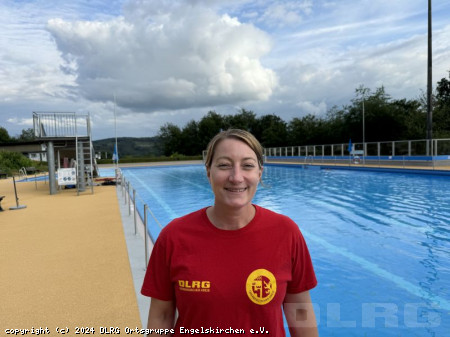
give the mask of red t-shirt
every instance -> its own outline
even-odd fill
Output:
[[[286,293],[298,293],[314,288],[317,283],[308,249],[297,225],[290,218],[255,205],[256,213],[252,221],[243,228],[236,230],[222,230],[215,227],[208,219],[205,208],[174,220],[162,230],[153,249],[142,289],[142,294],[162,300],[175,301],[179,316],[175,328],[175,335],[183,335],[183,329],[199,329],[198,333],[203,335],[213,328],[216,335],[222,329],[241,329],[250,335],[250,329],[267,331],[270,336],[285,336],[282,313],[282,304]]]

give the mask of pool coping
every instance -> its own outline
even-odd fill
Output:
[[[386,166],[382,167],[378,166],[346,165],[337,165],[315,164],[290,163],[286,162],[271,162],[263,164],[266,166],[273,166],[296,167],[306,169],[315,169],[338,170],[363,171],[372,172],[400,173],[433,175],[444,176],[450,176],[450,170],[445,168],[436,169],[432,169],[424,167],[388,167]]]

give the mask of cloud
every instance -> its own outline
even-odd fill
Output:
[[[59,54],[44,28],[44,24],[40,21],[44,15],[51,15],[52,9],[48,8],[47,12],[42,8],[38,8],[38,1],[30,3],[26,2],[16,3],[11,1],[8,8],[6,3],[0,4],[0,15],[2,19],[0,23],[0,29],[2,33],[0,37],[0,102],[19,102],[49,99],[56,97],[67,97],[68,95],[65,85],[73,84],[73,79],[69,76],[61,76],[59,65],[61,60]]]
[[[183,126],[190,120],[200,120],[210,109],[222,114],[234,113],[237,106],[249,109],[259,115],[275,113],[287,121],[308,113],[320,115],[332,106],[349,104],[357,87],[362,83],[373,90],[382,85],[393,98],[416,99],[426,87],[427,7],[425,3],[406,0],[378,0],[374,2],[290,0],[271,1],[260,0],[77,0],[66,2],[55,0],[26,0],[22,1],[0,1],[0,125],[7,127],[10,134],[18,134],[27,125],[19,125],[35,111],[73,111],[91,114],[95,139],[114,135],[113,97],[116,93],[118,130],[119,136],[149,136],[157,134],[159,127],[168,122]],[[450,27],[448,23],[448,2],[435,2],[433,6],[433,84],[448,75],[450,54]]]
[[[263,14],[259,17],[258,21],[268,26],[276,26],[280,27],[289,26],[297,26],[303,22],[303,16],[312,14],[312,9],[313,5],[311,0],[305,0],[303,1],[293,1],[277,2],[270,5],[264,10]]]
[[[9,118],[6,122],[16,124],[22,126],[33,127],[33,119],[31,118]]]
[[[267,34],[251,25],[243,24],[226,14],[219,16],[210,10],[200,6],[164,2],[161,8],[154,3],[133,1],[124,10],[124,16],[106,21],[67,21],[60,19],[49,20],[47,29],[52,34],[65,61],[63,68],[66,73],[76,75],[76,87],[72,88],[81,93],[86,100],[103,101],[111,100],[115,91],[120,106],[139,111],[152,111],[156,109],[177,109],[264,100],[268,100],[277,84],[276,74],[272,70],[262,66],[260,58],[271,50],[271,41]]]

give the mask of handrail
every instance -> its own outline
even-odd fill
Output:
[[[24,167],[23,167],[19,169],[19,177],[22,181],[22,179],[28,180],[26,168]]]
[[[148,230],[148,219],[147,212],[149,212],[151,216],[157,225],[162,229],[163,227],[159,221],[149,207],[139,195],[135,189],[131,185],[129,181],[124,177],[123,173],[120,169],[116,169],[116,186],[118,186],[117,183],[120,182],[121,189],[122,195],[124,199],[124,203],[127,204],[128,202],[128,215],[133,217],[134,221],[134,225],[135,235],[137,235],[137,218],[139,218],[144,226],[145,265],[147,269],[149,259],[148,252],[148,243],[147,239],[149,236],[153,244],[155,243],[155,239]],[[145,214],[141,215],[136,204],[139,199],[143,205],[144,213]]]
[[[73,137],[77,136],[80,137],[86,137],[90,136],[90,118],[89,114],[84,114],[72,112],[33,112],[33,121],[35,136],[40,139],[50,138]]]

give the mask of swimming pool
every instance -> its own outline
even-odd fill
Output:
[[[323,336],[450,336],[450,177],[413,174],[361,172],[339,170],[307,170],[299,168],[270,165],[266,167],[263,176],[264,187],[260,187],[254,199],[255,203],[289,216],[298,223],[309,246],[319,283],[311,292],[319,325],[319,332]],[[144,202],[148,205],[160,223],[164,225],[174,218],[211,204],[214,200],[202,165],[184,166],[133,168],[122,168],[122,172],[138,194],[137,206],[142,213]],[[156,238],[161,228],[153,221],[149,221],[150,234]]]

